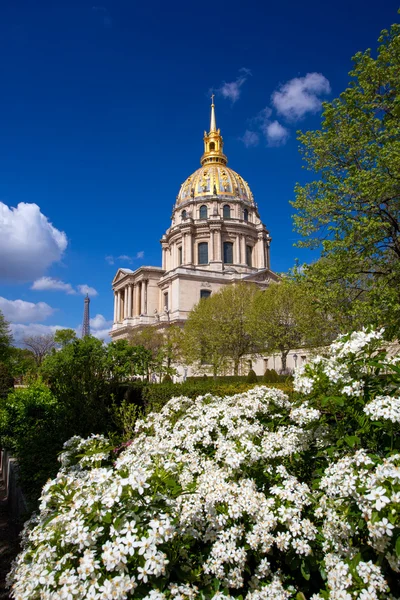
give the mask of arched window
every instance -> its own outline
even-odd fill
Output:
[[[211,291],[207,290],[200,290],[200,299],[206,299],[210,297],[211,293]]]
[[[208,264],[208,243],[206,242],[202,242],[198,244],[198,263],[199,265],[204,264]]]
[[[246,262],[247,266],[252,267],[252,247],[248,245],[246,245]]]
[[[223,253],[224,263],[227,264],[232,264],[233,262],[233,243],[229,242],[224,242],[223,247]]]
[[[248,221],[248,218],[249,214],[247,208],[245,208],[243,212],[243,217],[245,221]]]
[[[224,205],[223,210],[223,218],[226,219],[230,219],[231,217],[231,209],[229,205]]]
[[[216,143],[212,142],[209,145],[209,149],[210,151],[214,151],[215,149],[215,144]]]
[[[202,219],[207,219],[208,214],[208,210],[206,205],[202,205],[200,208],[199,213],[199,218]]]
[[[181,217],[182,219],[186,219],[187,218],[187,214],[186,210],[183,210],[181,213]]]

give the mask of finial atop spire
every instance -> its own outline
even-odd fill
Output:
[[[211,107],[211,111],[210,130],[210,134],[211,132],[215,132],[217,131],[216,124],[215,111],[214,98],[214,94],[212,94],[211,97],[212,102]]]
[[[210,130],[208,133],[204,131],[204,153],[202,156],[200,161],[203,167],[206,164],[218,164],[227,165],[227,158],[223,152],[223,140],[219,130],[216,126],[214,98],[214,93],[211,96],[211,111]]]

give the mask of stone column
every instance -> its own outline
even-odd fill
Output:
[[[117,321],[118,309],[118,304],[117,293],[115,290],[114,295],[114,323],[118,322]]]
[[[241,238],[240,242],[241,244],[241,264],[244,265],[246,264],[246,239],[245,235],[242,235]]]
[[[130,283],[128,286],[128,297],[127,314],[127,318],[130,318],[132,315],[132,286]]]
[[[147,299],[148,293],[147,295],[148,289],[148,279],[144,280],[144,301],[143,303],[144,309],[143,313],[147,315]]]
[[[139,316],[140,314],[140,283],[138,282],[136,282],[135,287],[135,316]]]
[[[263,268],[265,268],[265,250],[264,235],[259,233],[257,246],[258,254],[258,260],[259,262],[258,267],[262,269]]]
[[[117,322],[120,322],[121,320],[121,290],[118,290],[117,293]]]
[[[220,230],[216,232],[217,244],[217,251],[216,260],[221,261],[221,263],[223,259],[222,254],[222,235]]]
[[[132,283],[132,316],[133,318],[136,314],[136,283]]]
[[[270,268],[270,242],[268,239],[266,242],[266,265],[269,270]]]
[[[240,264],[240,237],[238,233],[235,237],[234,250],[235,254],[234,259],[235,264]]]
[[[182,238],[183,256],[183,263],[185,266],[188,262],[188,243],[187,239],[188,239],[187,233],[184,233]]]
[[[188,248],[187,257],[187,263],[191,265],[192,263],[193,265],[193,246],[192,235],[193,234],[189,233],[187,235],[187,244]]]
[[[145,314],[145,285],[144,280],[142,280],[141,285],[141,314]]]
[[[209,261],[212,262],[215,260],[214,257],[215,253],[214,248],[214,244],[215,234],[214,230],[211,230],[210,233],[210,240],[209,247],[210,245],[209,252]]]
[[[128,297],[128,288],[129,287],[125,286],[123,294],[123,318],[124,320],[127,316]]]
[[[138,282],[137,287],[137,315],[141,316],[140,315],[142,312],[142,282]]]

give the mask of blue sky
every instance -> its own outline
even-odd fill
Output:
[[[311,260],[311,254],[293,247],[297,236],[293,233],[290,204],[295,183],[305,181],[295,130],[318,128],[320,121],[320,100],[335,98],[347,85],[352,56],[359,50],[376,49],[379,32],[398,20],[398,1],[338,0],[331,5],[320,1],[299,1],[223,0],[213,3],[117,0],[111,1],[3,0],[0,9],[0,76],[2,90],[0,98],[0,308],[13,324],[16,341],[25,334],[50,331],[56,326],[77,327],[83,318],[83,295],[89,287],[93,330],[103,338],[113,314],[111,282],[118,266],[161,265],[160,238],[169,225],[172,208],[181,183],[198,167],[203,148],[202,136],[209,123],[210,89],[216,93],[217,124],[221,129],[230,166],[248,181],[273,240],[271,248],[272,270],[287,271],[296,259]]]

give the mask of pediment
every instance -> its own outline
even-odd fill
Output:
[[[275,283],[280,281],[282,279],[278,275],[269,269],[264,269],[264,270],[253,273],[244,277],[243,280],[247,282],[252,282],[256,283],[260,285],[267,285],[271,283]]]
[[[133,273],[133,271],[131,269],[119,268],[112,282],[113,285],[125,277],[129,274]]]

